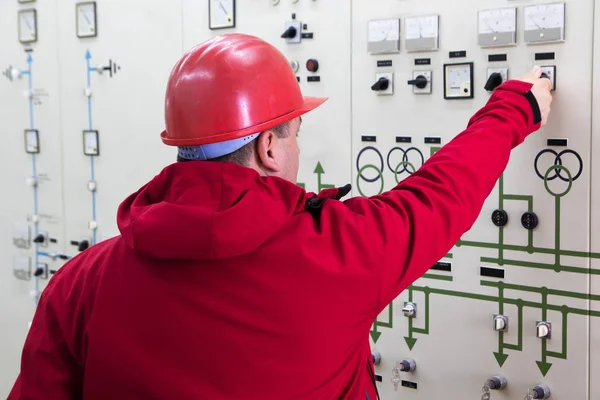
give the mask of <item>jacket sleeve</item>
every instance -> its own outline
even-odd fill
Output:
[[[438,151],[416,172],[389,191],[369,198],[355,197],[345,201],[346,206],[361,220],[365,229],[360,235],[364,244],[370,247],[369,253],[375,257],[373,267],[378,288],[377,314],[407,287],[425,273],[451,249],[464,233],[470,229],[480,213],[484,203],[507,165],[512,149],[524,141],[529,134],[539,129],[541,120],[540,110],[536,100],[530,90],[532,85],[521,81],[508,81],[496,89],[486,105],[471,118],[466,129]]]
[[[27,337],[22,352],[20,372],[7,400],[21,400],[58,399],[65,400],[81,398],[81,370],[67,338],[67,334],[64,330],[61,307],[54,299],[54,291],[58,276],[60,271],[52,277],[42,294]]]

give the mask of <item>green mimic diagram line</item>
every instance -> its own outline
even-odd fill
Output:
[[[502,266],[506,265],[529,268],[552,270],[556,272],[567,272],[583,274],[600,275],[600,269],[561,265],[561,256],[567,256],[585,258],[600,259],[600,253],[567,250],[561,249],[561,198],[570,191],[572,184],[572,178],[569,171],[567,173],[570,179],[568,188],[563,193],[555,193],[548,188],[548,174],[556,169],[567,169],[561,165],[554,165],[546,173],[544,183],[546,189],[554,198],[555,207],[554,248],[547,248],[534,246],[533,230],[528,230],[528,242],[526,246],[504,244],[504,226],[498,227],[498,243],[458,240],[456,247],[468,247],[496,249],[499,255],[495,258],[489,257],[480,257],[481,262],[496,264]],[[552,264],[509,259],[504,258],[504,254],[506,250],[525,252],[531,254],[549,254],[554,255],[554,263]],[[527,196],[504,194],[504,176],[499,178],[499,196],[498,201],[499,209],[503,209],[505,200],[527,201],[528,212],[533,212],[533,196]]]
[[[530,308],[541,310],[540,321],[547,321],[547,311],[559,311],[562,317],[561,352],[554,352],[547,350],[547,339],[541,339],[541,359],[535,362],[544,377],[553,365],[548,362],[548,358],[567,360],[568,326],[568,314],[596,317],[600,317],[600,311],[594,311],[560,305],[549,304],[547,300],[548,296],[555,296],[595,301],[600,301],[600,295],[591,295],[579,293],[520,285],[509,284],[502,282],[480,281],[481,286],[498,288],[499,296],[493,296],[413,285],[408,287],[408,293],[409,301],[412,301],[414,292],[422,292],[425,298],[423,307],[418,309],[424,316],[424,328],[414,328],[412,317],[408,319],[408,334],[404,339],[410,351],[414,348],[417,342],[416,334],[428,335],[430,331],[430,296],[434,294],[490,302],[499,303],[499,314],[503,314],[505,304],[515,305],[518,311],[517,332],[517,344],[509,344],[504,342],[504,332],[498,332],[499,338],[498,351],[493,354],[499,366],[503,366],[508,357],[505,350],[522,351],[523,347],[523,308]],[[526,301],[522,299],[508,298],[504,296],[504,290],[512,290],[531,293],[536,293],[540,295],[540,302]],[[388,323],[378,325],[393,329],[392,312],[390,307]]]
[[[566,360],[568,353],[568,323],[571,316],[582,316],[600,318],[600,311],[582,309],[561,304],[548,303],[549,296],[563,298],[600,302],[600,295],[574,292],[541,287],[520,285],[498,281],[481,280],[480,285],[486,288],[495,288],[498,295],[488,295],[414,285],[407,287],[409,302],[417,291],[424,294],[423,304],[418,304],[418,314],[424,319],[423,327],[416,327],[414,318],[409,318],[407,322],[408,333],[404,338],[409,350],[413,350],[417,344],[417,335],[428,335],[430,331],[430,296],[435,295],[498,303],[498,315],[504,315],[506,305],[516,306],[517,312],[516,320],[510,324],[516,331],[516,343],[506,343],[504,332],[495,332],[498,336],[498,343],[496,351],[491,352],[500,367],[504,365],[511,352],[522,352],[524,344],[524,308],[539,310],[539,321],[551,322],[547,320],[549,311],[559,312],[561,321],[555,321],[559,335],[554,334],[553,340],[559,339],[560,351],[548,351],[548,339],[540,338],[540,350],[539,357],[535,362],[541,374],[545,377],[551,369],[553,360]],[[460,240],[456,243],[456,248],[469,247],[494,250],[498,253],[495,257],[481,256],[479,261],[496,265],[549,270],[558,273],[573,273],[594,276],[600,275],[600,269],[563,264],[562,257],[571,257],[585,259],[600,259],[600,253],[594,252],[567,250],[561,247],[561,201],[570,191],[583,170],[583,163],[580,156],[574,151],[567,149],[558,153],[550,149],[544,149],[535,157],[534,166],[537,176],[543,180],[544,187],[554,201],[554,242],[552,247],[535,246],[534,231],[537,226],[537,222],[528,228],[527,243],[522,245],[505,244],[505,227],[498,222],[498,243]],[[498,183],[498,211],[503,211],[506,203],[510,201],[522,202],[528,213],[534,214],[534,195],[506,194],[504,176],[500,176]],[[553,255],[553,262],[534,262],[518,260],[505,256],[508,251],[532,254]],[[375,321],[371,335],[375,343],[380,337],[379,327],[393,328],[392,303],[388,310],[389,318],[386,323]],[[569,154],[575,156],[579,163],[579,170],[573,175],[563,164],[562,156]],[[544,171],[540,170],[538,163],[540,156],[546,153],[550,153],[556,156],[554,163]],[[527,301],[517,296],[506,297],[506,291],[513,291],[539,295],[539,301]],[[549,182],[558,178],[568,186],[561,192],[555,192],[549,187]],[[430,272],[421,277],[425,279],[452,281],[452,276],[434,274]],[[432,147],[430,154],[434,155],[441,147]],[[451,252],[445,258],[453,258]]]
[[[324,189],[330,189],[335,187],[335,185],[322,183],[322,177],[325,173],[325,172],[320,161],[318,161],[313,172],[313,173],[317,175],[317,193]],[[296,184],[304,189],[306,189],[306,187],[305,183],[301,183],[299,182]]]

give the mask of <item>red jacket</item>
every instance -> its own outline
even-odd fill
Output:
[[[54,276],[43,293],[24,347],[20,374],[8,399],[40,399],[131,400],[140,399],[299,400],[376,399],[372,373],[369,332],[375,317],[408,286],[445,255],[476,220],[485,201],[508,162],[511,150],[539,128],[540,112],[528,83],[508,82],[497,89],[486,106],[469,121],[468,128],[440,150],[413,175],[383,195],[340,201],[337,189],[325,191],[318,198],[294,184],[281,179],[260,177],[255,171],[231,164],[198,161],[172,164],[121,204],[117,214],[121,236],[97,244],[66,263]]]

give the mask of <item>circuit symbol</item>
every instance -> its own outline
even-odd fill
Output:
[[[545,149],[538,153],[534,161],[534,168],[537,176],[543,180],[551,181],[557,178],[565,182],[574,182],[580,177],[583,171],[583,162],[581,156],[576,152],[570,149],[564,150],[558,153],[551,149]],[[547,153],[553,154],[555,156],[554,163],[554,173],[549,175],[545,178],[540,169],[540,159],[542,155]],[[567,154],[571,154],[575,156],[579,165],[576,173],[566,177],[562,174],[567,171],[563,164],[563,156]],[[543,168],[544,173],[547,168]]]
[[[12,69],[12,67],[10,64],[6,69],[2,71],[2,75],[4,75],[9,81],[13,81],[13,77],[11,73]]]
[[[105,71],[108,71],[111,78],[119,71],[121,70],[121,66],[119,65],[111,59],[110,59],[108,65],[104,66],[98,66],[96,69],[97,72],[101,74]]]

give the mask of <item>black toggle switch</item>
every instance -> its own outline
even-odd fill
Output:
[[[318,61],[315,59],[309,59],[306,63],[306,67],[308,71],[313,72],[317,72],[319,65]]]
[[[39,277],[45,274],[45,269],[41,267],[37,267],[34,273],[35,278],[36,277]]]
[[[281,38],[290,39],[294,38],[297,34],[297,30],[294,26],[290,26],[281,36]]]
[[[58,271],[56,270],[51,270],[53,269],[49,270],[49,272],[52,276],[53,275]]]
[[[418,75],[415,79],[411,80],[408,81],[408,84],[411,85],[415,85],[417,88],[422,89],[426,87],[428,82],[426,77],[422,75]]]
[[[544,72],[542,72],[541,77],[542,78],[546,79],[550,79],[548,75]]]
[[[372,91],[384,91],[388,89],[389,85],[389,79],[385,77],[381,77],[376,83],[371,86]]]
[[[501,74],[497,72],[491,73],[484,87],[485,90],[490,92],[494,90],[503,83],[503,79]]]

